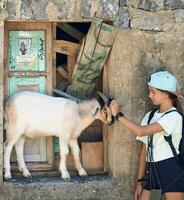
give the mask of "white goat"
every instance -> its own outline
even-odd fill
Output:
[[[61,158],[59,168],[61,176],[64,180],[71,179],[66,167],[66,157],[68,153],[68,145],[71,147],[76,167],[81,177],[87,175],[81,164],[79,156],[79,149],[77,139],[83,130],[91,124],[94,120],[99,119],[106,124],[110,124],[112,121],[112,117],[110,107],[106,104],[102,105],[105,99],[103,97],[101,93],[101,99],[94,99],[78,102],[64,98],[49,96],[33,92],[24,91],[18,93],[11,97],[6,101],[4,113],[6,122],[5,126],[6,132],[6,140],[4,146],[4,168],[5,172],[4,177],[6,179],[11,179],[10,164],[10,157],[13,146],[15,145],[15,147],[19,169],[23,174],[24,177],[30,177],[31,175],[26,166],[23,155],[23,149],[26,136],[27,137],[32,138],[38,136],[55,136],[59,137],[60,155]]]

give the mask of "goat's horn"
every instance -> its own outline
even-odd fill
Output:
[[[103,94],[101,92],[97,92],[106,104],[107,102],[108,104],[109,99]]]

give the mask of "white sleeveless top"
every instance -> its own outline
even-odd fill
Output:
[[[164,130],[164,131],[159,132],[154,134],[153,139],[153,157],[155,162],[170,158],[174,156],[172,152],[168,143],[164,138],[164,134],[165,135],[167,136],[171,134],[174,147],[175,147],[177,154],[179,153],[178,148],[179,148],[179,144],[182,136],[182,117],[179,113],[175,112],[172,112],[167,114],[162,117],[161,116],[167,111],[176,109],[177,108],[173,107],[168,110],[164,112],[158,114],[158,110],[155,112],[150,124],[156,122],[160,124]],[[146,113],[142,120],[141,124],[142,126],[147,125],[148,118],[151,111],[147,112],[149,113]],[[136,139],[146,144],[146,150],[147,148],[147,140],[148,136],[137,136]]]

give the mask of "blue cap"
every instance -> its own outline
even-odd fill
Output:
[[[159,89],[163,90],[168,91],[176,95],[177,95],[177,81],[176,77],[167,71],[159,71],[161,72],[157,72],[151,75],[150,79],[148,83],[149,86]]]

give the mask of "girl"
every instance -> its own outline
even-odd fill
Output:
[[[136,186],[135,193],[135,200],[150,200],[150,189],[161,189],[163,192],[166,200],[184,200],[184,176],[180,176],[184,169],[184,165],[180,166],[173,154],[173,153],[169,145],[165,140],[164,136],[172,135],[172,140],[173,144],[178,156],[181,156],[178,151],[179,145],[182,135],[182,116],[177,112],[171,112],[163,116],[164,113],[171,110],[177,109],[176,107],[177,97],[178,95],[176,91],[177,81],[174,75],[173,75],[167,71],[160,71],[151,75],[150,79],[148,83],[149,91],[149,97],[154,105],[158,106],[159,108],[154,114],[148,126],[148,119],[151,112],[146,113],[140,125],[126,118],[122,112],[120,112],[120,105],[118,101],[112,100],[111,105],[112,113],[120,123],[136,135],[137,135],[136,139],[142,141],[142,147],[140,155],[138,173]],[[148,149],[148,136],[150,136],[153,135],[153,140],[152,155]],[[143,177],[148,169],[148,178],[145,184],[143,186]],[[177,181],[173,182],[176,177],[180,177]]]

